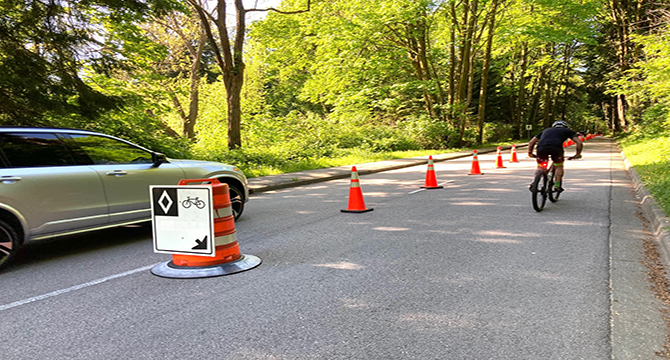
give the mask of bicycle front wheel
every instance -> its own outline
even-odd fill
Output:
[[[543,172],[536,175],[531,189],[532,195],[532,204],[534,209],[538,212],[542,211],[546,203],[547,197],[547,192],[548,178],[547,173]]]

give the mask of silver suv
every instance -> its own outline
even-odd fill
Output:
[[[168,159],[163,155],[115,137],[89,131],[49,128],[0,127],[0,267],[13,255],[24,241],[42,239],[147,221],[151,219],[151,208],[149,198],[149,185],[175,185],[182,179],[216,178],[229,186],[233,210],[236,220],[240,216],[249,197],[246,178],[240,170],[232,166],[214,162]]]

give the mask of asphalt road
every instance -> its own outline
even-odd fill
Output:
[[[375,211],[359,214],[346,214],[349,179],[342,179],[262,193],[253,196],[236,227],[242,253],[259,256],[264,263],[250,271],[223,277],[186,280],[165,279],[150,274],[149,267],[170,257],[152,252],[150,227],[128,227],[28,244],[12,267],[0,274],[0,316],[0,354],[7,359],[455,359],[653,359],[666,334],[659,303],[652,296],[641,261],[643,231],[616,146],[608,139],[594,139],[586,144],[584,160],[567,162],[565,194],[539,214],[532,209],[528,188],[535,162],[520,155],[521,162],[496,169],[493,154],[479,156],[484,176],[469,176],[470,158],[435,163],[437,178],[445,189],[419,190],[425,179],[425,165],[360,176],[366,205]]]

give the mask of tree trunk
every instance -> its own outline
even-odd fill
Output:
[[[427,26],[424,16],[415,23],[407,25],[407,38],[409,46],[408,54],[414,66],[417,79],[424,83],[422,91],[426,110],[431,119],[437,119],[434,107],[435,101],[426,86],[431,79],[431,74],[428,63],[427,54],[427,43],[426,39],[427,33]]]
[[[229,150],[237,149],[241,147],[241,91],[243,83],[243,74],[235,75],[231,74],[225,82],[226,85],[227,98],[228,130],[228,146]]]
[[[545,76],[546,66],[541,66],[540,72],[536,81],[536,84],[533,88],[533,92],[531,106],[528,112],[527,123],[533,125],[537,125],[540,103],[544,94],[545,82],[546,81]]]
[[[478,110],[478,128],[477,143],[481,145],[483,142],[483,135],[486,105],[487,95],[488,91],[487,90],[489,75],[493,40],[498,3],[499,0],[493,0],[491,5],[490,18],[486,43],[485,57],[483,65],[479,103]]]
[[[450,56],[449,79],[448,90],[449,104],[453,106],[455,102],[456,96],[456,89],[455,80],[457,75],[456,70],[457,63],[456,48],[456,34],[458,30],[458,21],[456,13],[456,6],[455,1],[452,1],[450,8],[451,20],[452,24],[450,38]]]
[[[569,81],[570,73],[570,67],[572,48],[572,44],[566,44],[565,47],[563,66],[561,80],[562,84],[562,95],[559,97],[562,101],[561,120],[566,121],[568,98]]]
[[[553,94],[552,90],[553,84],[552,78],[550,72],[547,76],[544,94],[545,96],[544,100],[543,117],[542,115],[543,121],[543,127],[549,127],[553,121],[552,116],[553,118],[552,112],[553,104],[552,106],[553,98]]]
[[[513,118],[513,139],[521,139],[521,125],[522,121],[525,117],[526,105],[526,75],[528,63],[527,58],[528,58],[527,49],[527,43],[523,42],[521,50],[520,70],[518,88],[517,105],[516,107],[517,111]]]
[[[477,17],[476,18],[478,0],[469,1],[465,0],[464,5],[463,26],[467,26],[464,33],[461,52],[461,63],[460,76],[458,86],[458,97],[457,101],[460,105],[460,113],[459,115],[460,125],[458,141],[459,146],[463,146],[463,138],[468,119],[467,112],[467,95],[468,85],[470,81],[472,68],[471,67],[472,61],[471,61],[473,42],[476,28],[475,28]]]
[[[183,124],[183,132],[187,139],[191,140],[195,138],[195,127],[198,115],[199,102],[200,70],[202,55],[206,41],[206,37],[204,31],[202,31],[200,36],[197,49],[194,55],[190,74],[190,94],[189,113]]]
[[[233,44],[231,44],[226,19],[226,0],[217,0],[217,5],[212,13],[207,12],[200,0],[187,0],[196,11],[202,22],[217,63],[221,69],[227,94],[228,118],[228,147],[230,151],[241,147],[241,91],[244,80],[244,72],[243,49],[246,32],[245,16],[248,11],[272,11],[284,14],[295,14],[310,11],[310,0],[307,1],[305,10],[287,11],[282,11],[274,8],[245,10],[243,0],[235,0],[236,17],[235,36]],[[216,26],[216,37],[209,21]]]
[[[625,132],[628,131],[627,121],[626,114],[627,104],[625,95],[622,94],[615,97],[616,105],[616,118],[612,120],[616,120],[615,128],[616,130]]]
[[[470,0],[464,0],[464,9],[463,22],[464,26],[467,26],[465,31],[460,54],[461,54],[460,59],[461,63],[460,76],[458,86],[458,102],[464,102],[466,99],[466,92],[471,69],[470,68],[470,60],[472,48],[472,41],[474,37],[476,21],[476,13],[478,2],[478,0],[468,1]]]

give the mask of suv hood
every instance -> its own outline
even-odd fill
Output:
[[[229,171],[236,172],[240,171],[233,166],[217,162],[209,161],[194,160],[174,159],[169,158],[168,161],[173,164],[178,166],[181,168],[186,170],[187,168],[196,167],[206,169],[212,172],[221,171]]]

